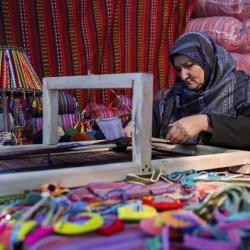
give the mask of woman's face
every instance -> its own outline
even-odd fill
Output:
[[[183,55],[178,55],[174,57],[174,65],[177,72],[177,74],[186,84],[188,88],[193,90],[197,90],[201,89],[204,84],[204,70],[195,62],[189,58]]]

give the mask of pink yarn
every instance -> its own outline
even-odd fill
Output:
[[[49,226],[44,226],[37,229],[30,234],[26,236],[25,240],[23,241],[27,244],[30,245],[34,243],[38,240],[44,236],[45,236],[53,232],[53,226],[51,225],[47,225]]]
[[[0,235],[3,233],[7,226],[7,223],[3,223],[5,224],[0,225]]]

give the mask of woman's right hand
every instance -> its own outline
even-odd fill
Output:
[[[181,144],[186,142],[190,139],[195,136],[198,136],[202,131],[211,132],[212,132],[212,128],[209,127],[208,116],[199,114],[200,115],[194,115],[182,118],[171,124],[170,123],[171,128],[166,136],[166,139],[170,141],[171,143],[176,144]]]
[[[125,127],[124,129],[124,133],[126,137],[130,137],[131,139],[132,136],[133,124],[131,120]]]

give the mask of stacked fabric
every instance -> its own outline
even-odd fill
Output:
[[[65,130],[69,129],[74,127],[77,121],[78,117],[77,113],[78,105],[76,98],[75,98],[70,94],[66,92],[61,92],[60,90],[58,97],[59,114],[58,117],[58,126]],[[32,101],[31,102],[30,112],[31,116],[30,121],[33,135],[34,134],[43,128],[42,108],[43,106],[42,100],[42,96],[38,95],[40,96],[34,96]]]
[[[90,103],[85,107],[84,114],[85,117],[90,119],[103,118],[109,118],[119,116],[125,116],[131,113],[132,107],[132,101],[130,97],[125,95],[116,95],[116,96],[113,102],[108,105],[100,104],[94,102]]]
[[[194,13],[194,18],[188,22],[186,28],[185,32],[195,31],[199,31],[207,33],[214,41],[229,51],[235,60],[236,61],[237,69],[245,71],[248,74],[250,74],[250,0],[230,0],[232,1],[224,0],[220,1],[214,0],[197,0],[196,7]]]

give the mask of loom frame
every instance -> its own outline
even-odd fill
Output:
[[[8,146],[0,148],[0,152],[7,152],[11,150],[24,150],[56,147],[57,140],[58,90],[63,89],[88,89],[92,88],[96,89],[105,88],[133,88],[133,97],[132,120],[134,126],[134,130],[132,138],[132,150],[133,158],[132,162],[115,163],[92,166],[49,170],[29,171],[14,173],[6,173],[0,174],[0,195],[16,193],[24,190],[37,188],[43,184],[58,180],[64,187],[74,187],[88,184],[89,182],[100,181],[116,181],[123,180],[127,173],[149,173],[153,167],[160,167],[167,173],[175,171],[182,171],[190,169],[201,170],[222,168],[240,165],[250,164],[250,151],[236,150],[200,145],[192,146],[192,150],[195,154],[190,154],[190,147],[178,145],[167,145],[163,144],[159,141],[158,146],[165,148],[173,152],[182,151],[193,156],[188,156],[155,160],[151,160],[151,146],[153,83],[153,75],[148,73],[126,73],[122,74],[93,75],[79,76],[51,77],[43,78],[43,118],[45,122],[43,124],[43,144],[37,145]],[[84,143],[89,145],[89,142]]]

